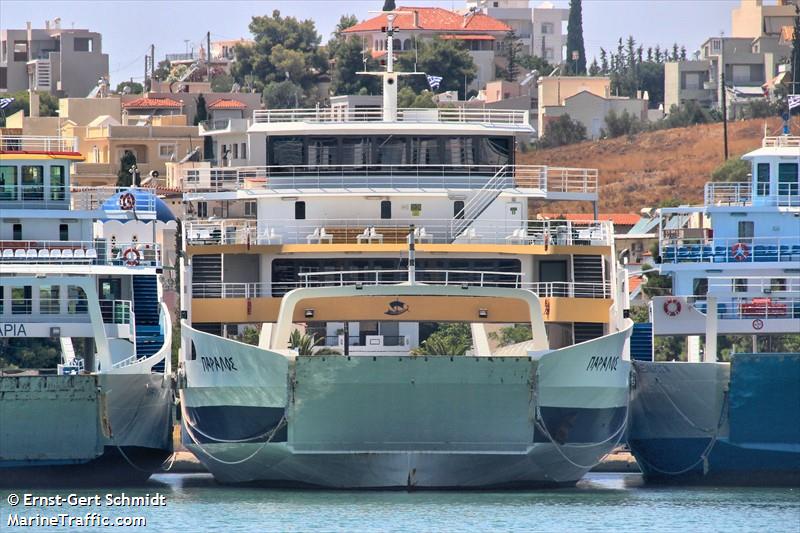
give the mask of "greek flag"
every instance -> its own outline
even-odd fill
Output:
[[[8,98],[0,98],[0,109],[3,109],[9,106],[15,99],[15,98],[10,97]]]
[[[789,110],[796,108],[796,107],[800,107],[800,95],[791,94],[793,95],[788,95],[788,106]]]
[[[429,85],[432,90],[437,89],[438,89],[443,78],[439,76],[426,75],[427,79]]]

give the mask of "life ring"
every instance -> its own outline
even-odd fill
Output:
[[[663,310],[665,314],[671,317],[677,316],[682,310],[682,304],[678,299],[674,298],[669,298],[664,302],[663,306]]]
[[[139,266],[141,258],[141,253],[137,249],[133,248],[126,248],[122,253],[122,258],[126,266]]]
[[[750,254],[749,246],[745,243],[741,242],[736,242],[731,248],[733,258],[737,261],[743,261],[747,260]]]
[[[129,192],[123,194],[119,197],[119,201],[118,201],[120,209],[125,210],[130,210],[134,209],[136,202],[135,198],[133,194]]]

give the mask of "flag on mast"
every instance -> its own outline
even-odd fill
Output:
[[[0,109],[3,109],[7,107],[14,101],[15,101],[15,98],[11,97],[7,97],[9,98],[0,98]]]
[[[793,95],[788,95],[787,101],[788,103],[788,107],[790,110],[800,106],[800,94],[791,94]]]
[[[444,77],[430,75],[426,75],[427,79],[429,85],[432,90],[438,89],[440,86],[440,84]]]

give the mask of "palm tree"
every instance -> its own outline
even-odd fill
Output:
[[[290,334],[289,347],[298,351],[298,355],[313,355],[313,351],[316,346],[320,344],[321,340],[315,335],[302,334],[299,330],[295,330]]]
[[[410,354],[415,355],[464,355],[470,347],[470,344],[454,337],[437,337],[431,336],[418,347],[413,349]]]

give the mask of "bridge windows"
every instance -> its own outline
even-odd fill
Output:
[[[800,184],[798,181],[798,163],[779,163],[778,170],[778,195],[785,196],[797,196],[800,192]]]
[[[38,166],[22,165],[21,169],[22,181],[22,194],[23,200],[44,200],[44,166]]]
[[[59,240],[62,241],[68,241],[69,239],[69,228],[68,224],[60,224],[59,227]]]
[[[60,165],[52,165],[50,168],[50,199],[56,201],[63,201],[65,198],[65,188],[66,182],[65,167]]]
[[[770,163],[757,163],[757,170],[756,195],[761,196],[767,196],[770,192]]]
[[[25,286],[21,287],[11,287],[11,310],[13,315],[31,314],[32,309],[31,305],[32,301],[31,297],[32,293],[32,289],[31,286]]]
[[[0,201],[11,201],[17,199],[18,175],[16,166],[1,165],[0,168]]]
[[[22,240],[22,224],[20,223],[16,223],[12,225],[12,240]]]
[[[56,285],[43,285],[39,287],[39,309],[41,314],[59,314],[60,310],[60,286]]]
[[[381,219],[392,219],[392,208],[391,201],[385,200],[381,201],[380,208],[380,215]]]
[[[295,213],[295,220],[302,220],[306,219],[306,201],[296,201],[294,205]]]

